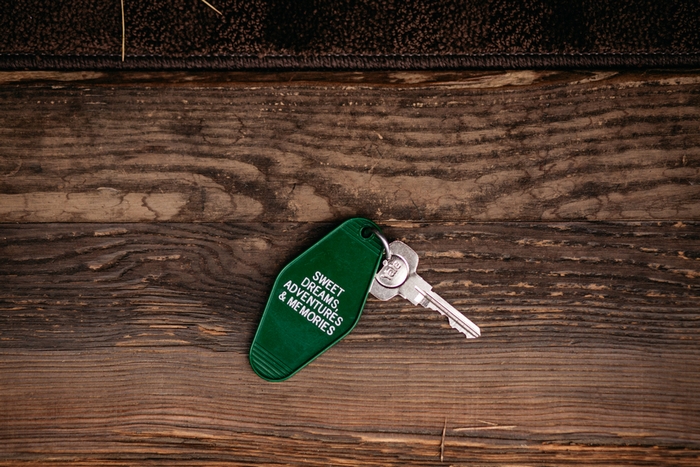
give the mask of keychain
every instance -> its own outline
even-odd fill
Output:
[[[431,286],[417,274],[418,254],[401,241],[388,242],[377,225],[368,219],[355,218],[346,221],[286,266],[276,279],[250,350],[250,363],[254,371],[262,378],[269,381],[284,381],[296,373],[351,332],[359,320],[369,293],[381,300],[388,300],[398,295],[413,303],[439,312],[447,317],[451,326],[471,338],[480,337],[480,331],[478,327],[433,291]]]

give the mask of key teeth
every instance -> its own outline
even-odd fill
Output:
[[[448,318],[449,323],[451,327],[457,330],[462,333],[469,339],[480,337],[480,331],[479,329],[475,330],[475,334],[470,332],[466,329],[458,324],[457,322],[450,318]]]

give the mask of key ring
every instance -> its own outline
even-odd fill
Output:
[[[386,252],[386,259],[387,261],[391,260],[392,256],[392,255],[388,240],[383,235],[378,229],[374,228],[370,228],[369,230],[380,240],[383,245]]]

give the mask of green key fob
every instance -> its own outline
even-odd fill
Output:
[[[351,331],[359,320],[384,250],[382,242],[372,230],[379,232],[378,226],[368,219],[356,218],[346,221],[286,266],[276,279],[251,347],[249,357],[252,368],[263,379],[276,382],[286,380],[339,341]]]

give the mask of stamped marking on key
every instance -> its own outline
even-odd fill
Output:
[[[409,268],[408,264],[404,258],[394,252],[390,260],[384,260],[382,269],[376,274],[376,280],[385,287],[394,288],[401,286],[406,280],[409,274]]]

